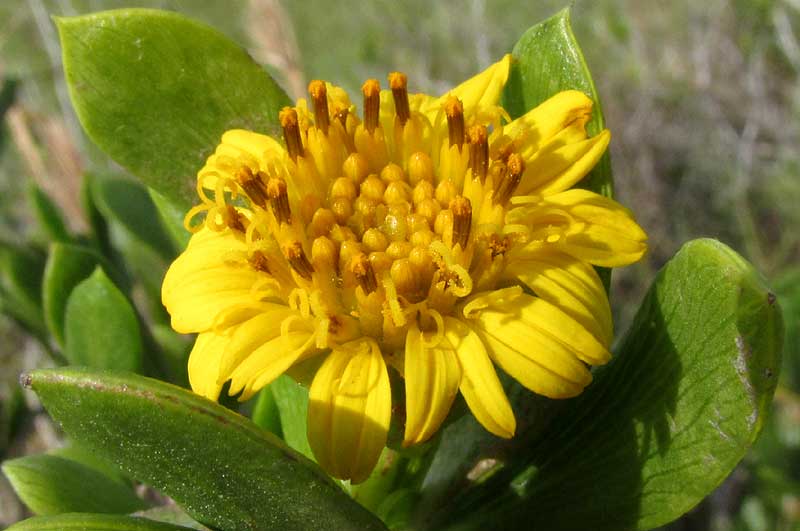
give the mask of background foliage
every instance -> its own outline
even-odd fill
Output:
[[[603,102],[607,125],[614,135],[611,151],[619,200],[635,208],[638,219],[651,236],[651,252],[645,262],[614,274],[612,292],[617,331],[624,331],[656,270],[688,239],[703,235],[719,238],[747,257],[768,277],[783,306],[787,331],[783,379],[769,423],[755,450],[717,492],[670,529],[789,530],[800,525],[800,351],[800,272],[799,263],[800,189],[800,4],[795,0],[717,0],[700,4],[626,0],[576,1],[572,21]],[[98,245],[137,239],[121,217],[114,227],[98,227],[98,218],[85,219],[79,204],[81,196],[99,212],[120,210],[106,201],[108,189],[125,185],[126,176],[85,138],[71,109],[62,76],[57,33],[47,14],[67,15],[132,5],[173,9],[215,26],[247,48],[256,59],[266,64],[292,97],[302,94],[309,77],[326,78],[354,92],[365,77],[381,77],[394,68],[408,73],[413,89],[440,92],[507,52],[527,27],[559,10],[564,2],[475,1],[337,2],[309,1],[239,0],[229,2],[70,0],[9,0],[0,4],[0,115],[0,232],[4,246],[18,244],[30,236],[62,242],[64,259],[92,272],[97,284],[107,277],[133,279],[131,297],[141,307],[140,293],[159,289],[158,273],[173,243],[166,238],[138,257],[126,257],[132,271],[71,254],[66,229],[92,229]],[[41,366],[46,353],[9,321],[1,320],[2,362],[0,446],[5,458],[37,452],[56,445],[59,436],[35,403],[30,405],[11,441],[3,435],[19,403],[16,376],[21,369]],[[6,484],[0,487],[0,525],[20,519],[23,510]],[[92,174],[91,194],[80,193],[84,173]],[[67,212],[64,223],[52,215],[51,201]],[[158,322],[160,308],[138,308]],[[154,370],[181,374],[180,363]],[[61,311],[81,305],[76,301],[62,301]],[[159,342],[157,327],[146,341]],[[41,263],[40,257],[30,256],[29,266]]]

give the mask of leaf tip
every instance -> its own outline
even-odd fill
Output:
[[[20,373],[19,382],[22,387],[26,389],[32,389],[32,375],[27,372]]]

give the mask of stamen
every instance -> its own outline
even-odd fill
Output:
[[[242,219],[246,220],[232,205],[225,205],[225,209],[222,211],[223,223],[233,230],[241,232],[245,232],[245,227]]]
[[[394,72],[388,75],[389,82],[395,104],[395,110],[401,126],[405,124],[410,117],[409,103],[407,89],[407,76],[399,72]]]
[[[453,245],[459,244],[463,250],[466,248],[470,233],[472,217],[472,208],[469,199],[462,196],[456,196],[450,203],[449,207],[453,214]]]
[[[496,195],[496,204],[502,204],[508,201],[513,195],[521,180],[525,168],[525,164],[522,156],[517,153],[513,153],[508,157],[507,166],[507,174],[504,180],[498,184]]]
[[[364,98],[364,126],[371,135],[379,124],[380,96],[380,87],[379,82],[375,79],[368,79],[362,86],[362,91]]]
[[[445,114],[447,118],[449,135],[449,142],[450,146],[456,145],[460,149],[464,141],[465,126],[464,122],[463,105],[461,101],[456,96],[449,96],[444,105]]]
[[[266,256],[261,251],[257,250],[248,258],[249,263],[255,270],[263,272],[270,273],[270,270]]]
[[[485,126],[476,125],[470,128],[468,133],[470,146],[470,167],[473,171],[473,175],[479,178],[482,183],[484,182],[487,174],[489,161],[488,144],[488,133]]]
[[[334,117],[338,119],[342,126],[342,127],[346,129],[347,118],[349,113],[349,108],[343,107],[334,112]]]
[[[291,212],[288,198],[286,182],[282,178],[274,177],[269,179],[266,190],[274,214],[279,223],[290,223],[291,219]]]
[[[303,156],[304,154],[300,133],[298,117],[296,110],[290,107],[284,107],[279,114],[279,120],[283,129],[283,134],[287,149],[292,160],[296,161],[298,156]]]
[[[256,176],[248,166],[242,166],[236,175],[238,181],[252,202],[256,205],[265,208],[266,204],[266,192],[263,179],[266,176],[260,171]]]
[[[508,236],[501,237],[493,233],[489,238],[488,246],[490,250],[492,259],[496,258],[498,256],[505,254],[508,250],[511,244],[510,239]]]
[[[307,280],[310,280],[314,269],[312,265],[309,261],[299,241],[295,241],[288,244],[283,247],[283,252],[289,264],[298,275]]]
[[[354,275],[359,284],[366,294],[370,294],[377,289],[377,280],[372,265],[365,254],[361,253],[352,258],[349,265],[350,270]]]
[[[315,125],[327,136],[329,125],[329,114],[326,85],[323,81],[317,80],[312,80],[308,87],[308,91],[312,99],[315,119]]]

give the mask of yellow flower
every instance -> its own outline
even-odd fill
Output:
[[[376,79],[363,84],[363,121],[343,90],[316,80],[309,85],[310,105],[303,99],[280,113],[284,142],[245,130],[230,130],[197,176],[200,204],[187,214],[187,225],[199,218],[187,250],[171,265],[163,284],[163,301],[178,332],[199,334],[189,360],[190,383],[196,392],[216,401],[224,383],[230,381],[230,393],[244,401],[285,371],[311,373],[307,436],[319,464],[334,476],[359,483],[368,477],[386,443],[393,406],[390,382],[406,386],[404,446],[426,441],[438,430],[459,391],[478,421],[494,435],[512,437],[516,421],[493,365],[497,365],[533,392],[556,399],[576,396],[592,381],[589,366],[607,363],[612,335],[611,313],[603,285],[592,266],[622,266],[638,260],[646,250],[646,235],[622,206],[600,195],[572,187],[596,164],[610,141],[608,130],[588,139],[585,129],[593,102],[577,90],[561,92],[513,122],[497,103],[508,74],[509,55],[440,98],[408,93],[404,74],[389,75],[390,90],[381,90]]]

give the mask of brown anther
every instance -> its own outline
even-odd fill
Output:
[[[449,207],[453,214],[453,245],[459,244],[463,250],[466,248],[469,239],[472,219],[472,208],[469,199],[462,196],[457,196],[451,200]]]
[[[232,205],[226,205],[223,215],[225,224],[231,229],[240,232],[244,232],[246,228],[244,223],[248,220],[244,215],[240,214]]]
[[[401,126],[405,124],[410,117],[410,112],[407,88],[407,76],[399,72],[392,72],[388,77],[390,87],[392,92],[395,105],[395,110]]]
[[[267,183],[266,191],[274,214],[279,223],[290,223],[291,217],[291,212],[289,204],[286,181],[279,177],[272,177]]]
[[[264,182],[262,178],[263,173],[254,174],[250,168],[246,166],[242,166],[236,174],[236,178],[244,191],[250,199],[252,203],[263,208],[266,206],[266,195],[264,186]]]
[[[350,259],[349,268],[355,278],[366,294],[371,293],[377,289],[377,280],[372,265],[366,255],[361,253]]]
[[[449,146],[457,145],[459,148],[463,145],[464,139],[465,129],[463,107],[461,100],[454,96],[450,95],[444,104],[444,110],[447,118],[449,135]]]
[[[470,128],[468,133],[468,137],[470,145],[470,157],[469,164],[474,176],[478,177],[483,184],[487,175],[489,161],[488,138],[488,133],[485,126],[477,125]]]
[[[279,114],[279,120],[283,129],[283,135],[287,150],[291,158],[296,161],[298,156],[303,156],[304,154],[300,133],[298,117],[296,110],[291,107],[284,107]]]
[[[307,280],[311,280],[314,269],[307,257],[300,242],[298,241],[294,241],[283,246],[283,252],[289,264],[298,275]]]
[[[380,87],[379,82],[375,79],[368,79],[362,86],[362,91],[364,98],[364,126],[371,135],[379,124],[380,96]]]
[[[270,273],[270,270],[266,256],[260,251],[256,250],[248,259],[249,264],[256,270],[261,272]]]
[[[321,130],[327,135],[329,126],[329,114],[326,84],[320,80],[312,80],[308,86],[308,92],[311,97],[313,105],[315,121],[315,126]]]
[[[340,122],[343,128],[346,128],[348,113],[349,115],[349,108],[343,107],[336,110],[333,114],[336,119]]]
[[[496,197],[495,202],[498,204],[502,204],[508,201],[512,196],[518,187],[525,169],[525,164],[522,156],[517,153],[513,153],[509,155],[506,166],[507,168],[506,178],[497,185]]]

